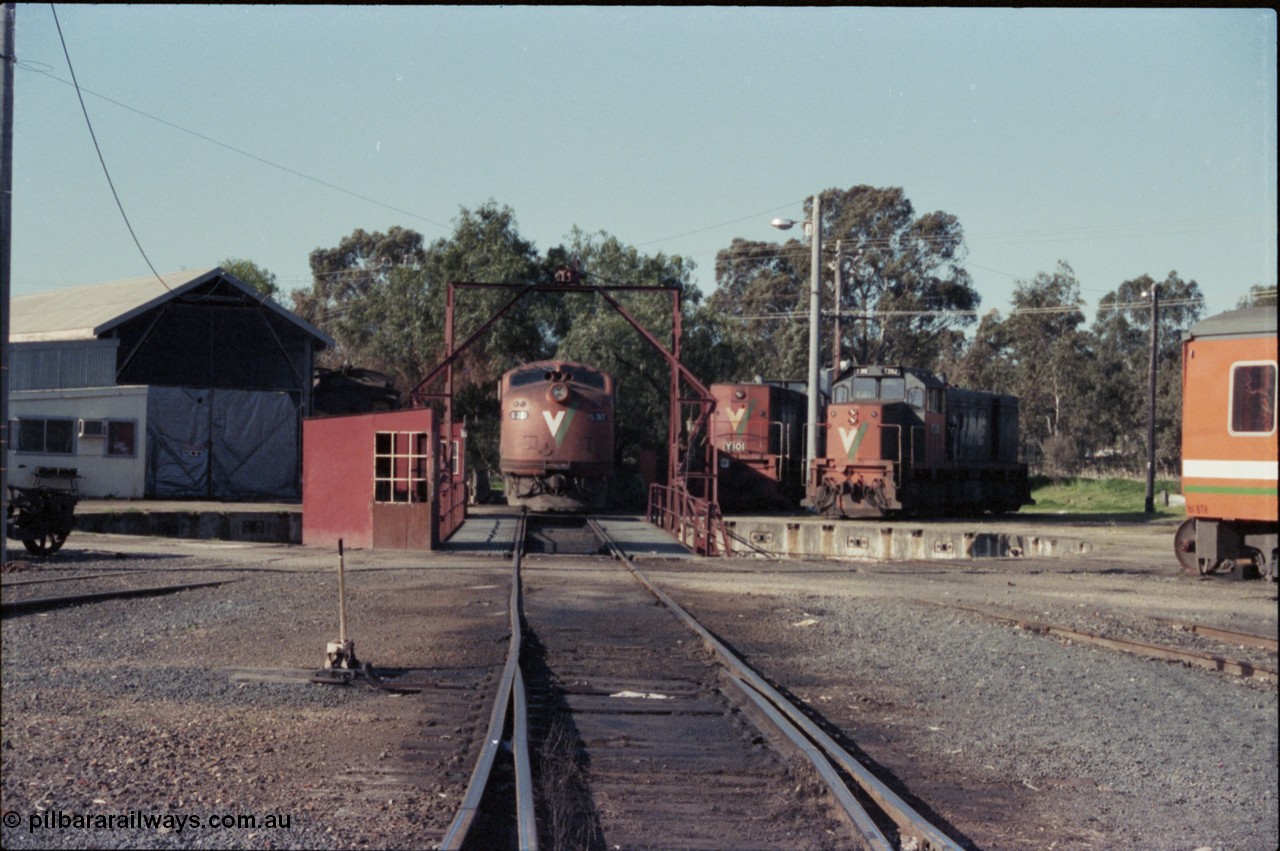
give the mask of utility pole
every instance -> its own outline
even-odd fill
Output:
[[[809,346],[806,453],[806,480],[816,455],[819,377],[819,349],[821,285],[821,231],[820,194],[814,194],[812,201],[811,271]]]
[[[836,246],[836,253],[834,271],[834,311],[833,370],[832,376],[833,382],[840,372],[841,350],[842,269],[843,254],[842,256],[843,240],[838,240]]]
[[[1158,323],[1159,289],[1160,285],[1156,283],[1151,287],[1150,350],[1149,383],[1149,404],[1147,438],[1147,461],[1145,503],[1144,513],[1151,514],[1155,512],[1154,497],[1155,463],[1155,438],[1158,349]]]
[[[811,248],[811,273],[810,296],[807,420],[806,437],[806,480],[816,454],[818,407],[821,294],[821,218],[820,193],[812,196],[811,222],[809,229]],[[788,230],[796,224],[796,220],[776,218],[771,221],[772,226],[781,230]]]
[[[0,520],[7,524],[9,502],[8,489],[8,454],[12,436],[9,432],[9,344],[11,289],[11,236],[12,182],[14,51],[16,5],[10,2],[2,5],[0,27],[0,62],[3,66],[0,72]],[[7,529],[0,536],[0,567],[8,563]]]

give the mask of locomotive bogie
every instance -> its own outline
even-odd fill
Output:
[[[566,361],[549,361],[523,365],[503,375],[499,392],[502,416],[500,432],[500,468],[505,478],[508,504],[536,511],[563,512],[604,508],[614,467],[614,427],[615,391],[612,376],[590,367]]]
[[[1276,579],[1278,526],[1277,469],[1280,459],[1277,441],[1277,323],[1274,308],[1252,308],[1220,314],[1195,324],[1185,336],[1183,346],[1182,483],[1188,517],[1175,534],[1175,554],[1187,572],[1203,574],[1240,562],[1253,566],[1271,578]]]

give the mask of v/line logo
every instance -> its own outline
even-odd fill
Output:
[[[576,411],[575,408],[570,407],[561,410],[554,414],[545,410],[542,413],[557,447],[561,446],[568,432]]]

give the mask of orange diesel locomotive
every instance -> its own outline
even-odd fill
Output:
[[[758,382],[738,384],[713,384],[710,389],[715,405],[710,421],[710,434],[719,459],[718,486],[719,503],[723,512],[756,509],[795,509],[803,498],[804,435],[807,418],[807,395],[780,384]]]
[[[501,380],[499,390],[502,420],[500,431],[500,469],[504,476],[508,503],[538,511],[581,511],[604,507],[614,469],[614,424],[615,390],[613,376],[588,366],[566,361],[546,361],[527,364],[508,371]]]
[[[1031,503],[1027,465],[1018,462],[1018,401],[1014,396],[951,387],[942,376],[909,367],[861,366],[834,384],[831,403],[827,406],[825,451],[814,460],[806,490],[811,508],[827,516],[852,518],[907,514],[935,515],[1013,511]]]
[[[1235,310],[1197,322],[1183,338],[1182,486],[1188,516],[1175,533],[1175,554],[1186,572],[1203,575],[1240,561],[1274,580],[1277,575],[1277,320],[1275,307]]]

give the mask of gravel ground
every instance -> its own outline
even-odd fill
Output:
[[[4,847],[293,848],[427,847],[449,825],[470,769],[470,753],[484,719],[448,717],[425,696],[299,683],[236,682],[228,667],[305,671],[321,667],[325,643],[336,636],[336,556],[312,550],[78,536],[103,548],[76,550],[55,569],[39,568],[6,575],[5,598],[236,577],[242,581],[163,597],[108,602],[4,619],[0,764]],[[505,571],[433,560],[430,569],[372,553],[348,553],[349,622],[358,655],[378,667],[422,668],[439,677],[456,670],[480,685],[505,654]],[[456,751],[439,777],[421,773],[407,742],[435,739]],[[85,816],[123,818],[124,829],[58,828],[58,821]],[[126,572],[132,564],[137,576],[41,583],[73,566],[75,574]],[[214,828],[211,818],[255,816],[257,827]],[[138,816],[169,817],[167,824],[140,828],[127,820]],[[56,829],[32,829],[32,818]]]
[[[751,560],[653,563],[648,572],[765,673],[808,702],[826,723],[973,848],[1268,849],[1277,848],[1277,686],[1073,643],[1011,627],[973,610],[1206,649],[1275,666],[1275,654],[1221,644],[1170,626],[1185,621],[1276,635],[1276,585],[1184,578],[1169,563],[1119,546],[1120,557],[1076,562],[1025,559],[886,564]],[[365,689],[235,682],[226,667],[313,669],[336,631],[335,554],[304,548],[76,535],[51,567],[6,573],[4,598],[85,590],[91,579],[31,584],[54,576],[135,571],[138,585],[237,577],[244,581],[164,597],[110,602],[3,620],[0,666],[0,809],[20,820],[0,833],[3,848],[120,847],[389,848],[430,846],[453,815],[483,718],[449,716],[437,696],[400,696]],[[448,671],[480,697],[505,649],[506,567],[475,559],[349,552],[350,623],[359,654],[378,666]],[[29,819],[132,814],[288,816],[289,829],[158,828],[29,830]],[[434,741],[439,751],[413,751],[418,740]]]
[[[1055,848],[1272,849],[1277,847],[1277,685],[1040,636],[967,611],[973,606],[1146,641],[1195,646],[1275,665],[1275,654],[1208,641],[1156,618],[1175,618],[1276,635],[1276,586],[1262,583],[1202,582],[1149,566],[1118,573],[1113,566],[1036,562],[988,561],[938,568],[937,564],[863,565],[785,562],[732,570],[732,578],[668,571],[659,580],[685,590],[674,595],[772,677],[809,703],[829,723],[975,847],[991,849]],[[750,598],[749,613],[719,592],[727,582]]]

